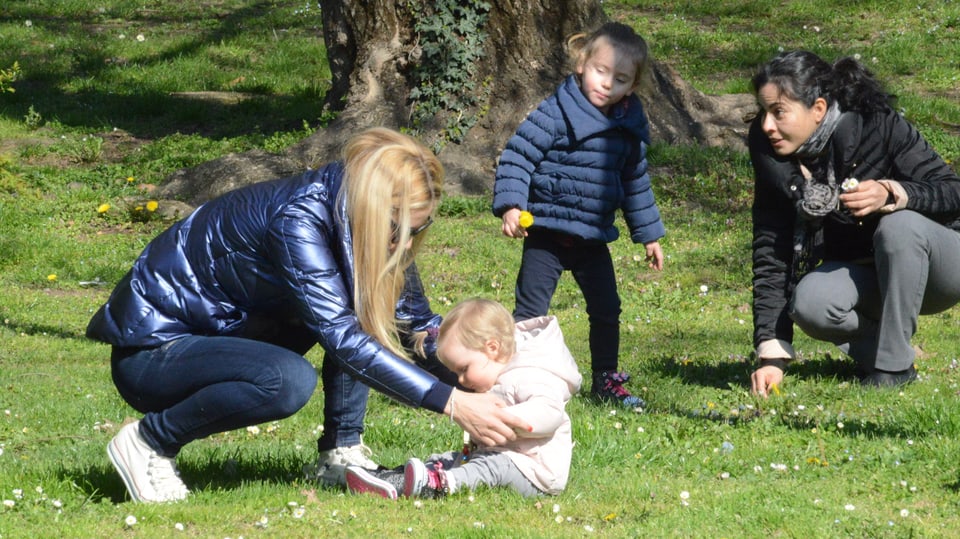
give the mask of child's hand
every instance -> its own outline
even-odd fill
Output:
[[[663,269],[664,257],[661,246],[658,241],[654,241],[645,244],[646,258],[645,258],[648,263],[648,267],[660,271]]]
[[[512,208],[504,213],[502,219],[502,227],[501,229],[504,236],[516,238],[523,238],[527,236],[527,232],[525,228],[520,225],[520,218],[521,210],[517,208]]]

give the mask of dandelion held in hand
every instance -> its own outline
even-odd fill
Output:
[[[521,211],[519,218],[519,224],[522,228],[526,229],[533,225],[534,221],[534,217],[530,212],[526,211]]]

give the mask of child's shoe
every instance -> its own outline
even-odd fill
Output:
[[[416,458],[410,458],[404,468],[404,484],[403,493],[405,497],[424,498],[440,498],[445,496],[447,492],[447,478],[439,463],[432,468],[428,467],[420,460]]]
[[[628,374],[621,372],[614,372],[605,371],[594,374],[591,393],[594,398],[600,401],[610,401],[618,403],[625,407],[633,409],[646,407],[645,403],[642,399],[629,393],[623,386],[630,378]]]
[[[387,469],[383,470],[371,470],[358,466],[347,466],[345,473],[345,480],[348,491],[355,493],[368,493],[388,499],[397,499],[399,494],[405,487],[405,473]]]

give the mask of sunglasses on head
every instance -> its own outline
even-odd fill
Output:
[[[429,216],[424,223],[418,227],[410,228],[409,233],[409,237],[412,238],[422,233],[433,224],[433,218]],[[399,243],[399,227],[396,223],[391,221],[392,233],[392,243]]]

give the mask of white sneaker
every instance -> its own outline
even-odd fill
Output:
[[[177,501],[186,498],[190,491],[180,479],[174,459],[158,455],[146,442],[139,433],[139,420],[123,427],[107,446],[107,453],[113,465],[123,480],[127,489],[134,501],[147,503]]]
[[[303,467],[308,479],[332,486],[346,486],[345,474],[347,466],[355,466],[372,470],[377,470],[380,466],[369,458],[373,455],[371,449],[362,443],[347,447],[339,447],[329,450],[320,451],[316,464]]]
[[[317,463],[318,467],[323,466],[337,465],[348,466],[356,466],[374,470],[379,468],[378,464],[370,459],[373,450],[361,443],[356,445],[348,447],[338,447],[330,450],[320,451]]]

